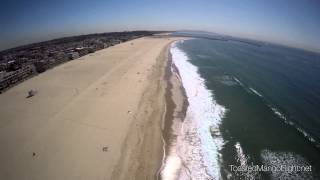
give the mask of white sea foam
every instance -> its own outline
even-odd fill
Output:
[[[270,106],[270,107],[275,114],[280,118],[284,120],[285,123],[290,125],[291,126],[292,126],[298,131],[306,138],[311,142],[314,143],[316,143],[316,140],[304,130],[295,123],[289,120],[279,111],[275,108]],[[318,146],[320,145],[315,145]]]
[[[237,155],[237,162],[240,163],[241,166],[245,167],[250,165],[249,163],[250,157],[245,154],[242,148],[240,143],[238,142],[236,142],[235,147]],[[245,177],[245,179],[260,179],[259,173],[256,171],[240,171],[238,172],[233,172],[235,173],[241,177]]]
[[[276,152],[268,150],[262,150],[261,155],[262,161],[266,166],[275,167],[279,169],[282,167],[286,167],[288,168],[292,166],[293,166],[307,167],[311,165],[300,155],[292,152]],[[290,171],[290,169],[287,169],[283,171],[273,171],[269,172],[270,174],[272,179],[313,179],[312,173],[309,171]]]
[[[273,107],[271,107],[272,111],[279,117],[284,120],[287,120],[285,116],[275,108]],[[291,123],[290,125],[292,125]]]
[[[238,79],[235,77],[232,78],[237,82],[238,82],[239,85],[243,86],[242,82]]]
[[[239,142],[238,141],[235,145],[236,150],[237,154],[237,161],[241,163],[239,164],[242,166],[247,166],[248,164],[247,165],[248,161],[246,155],[245,155]]]
[[[302,128],[292,121],[291,121],[283,114],[278,110],[274,107],[270,105],[268,105],[274,113],[275,114],[280,118],[284,120],[285,123],[291,126],[292,126],[298,131],[306,138],[311,142],[314,143],[316,143],[316,140]],[[254,89],[250,87],[251,88],[249,88],[251,92],[263,98],[262,94],[261,94],[257,91]],[[320,145],[316,144],[317,147],[320,147],[318,146]]]
[[[258,91],[253,88],[249,87],[251,88],[249,88],[251,91],[252,92],[260,97],[263,97]]]
[[[188,177],[199,180],[204,179],[221,179],[220,170],[220,161],[221,156],[219,152],[221,149],[224,143],[219,127],[222,119],[225,113],[225,109],[222,105],[217,104],[211,91],[206,88],[204,79],[198,74],[198,68],[189,62],[187,54],[177,47],[177,43],[184,43],[180,41],[172,44],[170,51],[172,55],[173,62],[179,71],[182,83],[187,95],[189,106],[188,105],[186,116],[182,124],[181,130],[178,133],[177,141],[175,149],[177,156],[181,159],[181,163],[186,170],[180,172],[179,179],[188,179]],[[166,164],[162,173],[162,177],[172,177],[166,173],[171,172],[165,169],[171,166],[169,161],[173,161],[171,157],[167,157]],[[173,163],[178,162],[175,159]]]

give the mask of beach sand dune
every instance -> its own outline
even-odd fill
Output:
[[[29,179],[36,180],[50,179],[54,180],[61,179],[82,179],[86,180],[105,179],[154,179],[161,164],[163,150],[161,130],[162,121],[165,113],[165,89],[164,72],[168,46],[174,39],[145,37],[117,45],[80,58],[61,65],[26,81],[0,95],[0,179],[13,180]],[[27,98],[29,90],[37,92],[34,96]]]

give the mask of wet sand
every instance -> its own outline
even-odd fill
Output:
[[[160,177],[164,180],[170,180],[177,179],[181,178],[181,174],[188,174],[183,171],[187,170],[184,166],[179,156],[178,152],[176,152],[177,138],[179,134],[175,134],[180,131],[182,123],[186,115],[188,103],[184,88],[183,87],[178,69],[172,61],[171,53],[167,52],[168,57],[168,61],[165,74],[165,78],[167,82],[166,91],[166,114],[164,124],[163,134],[164,140],[164,154],[161,169]]]
[[[52,179],[140,179],[155,179],[161,165],[163,156],[163,139],[162,135],[166,113],[166,91],[165,70],[168,53],[168,45],[178,38],[159,38],[145,37],[117,45],[88,55],[53,68],[12,88],[0,95],[0,179],[31,179],[35,180]],[[27,98],[29,90],[36,90],[35,96]]]

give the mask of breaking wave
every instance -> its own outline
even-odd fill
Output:
[[[198,68],[190,63],[187,54],[178,47],[178,43],[183,43],[183,41],[179,41],[172,44],[170,51],[172,56],[172,60],[179,72],[183,86],[185,90],[189,105],[187,109],[186,116],[177,135],[177,142],[175,146],[175,153],[175,157],[170,156],[170,154],[166,157],[164,170],[161,172],[162,177],[173,177],[167,173],[171,172],[168,168],[174,163],[182,166],[178,179],[221,179],[220,170],[220,162],[221,156],[220,151],[224,143],[223,139],[220,132],[220,127],[221,121],[225,113],[226,109],[215,101],[213,94],[205,85],[205,80],[198,74]],[[178,156],[181,162],[176,159]]]
[[[310,164],[301,156],[292,152],[276,152],[268,150],[263,150],[261,153],[262,162],[267,166],[279,168],[283,167],[288,169],[281,171],[270,171],[271,179],[314,179],[311,171],[296,171],[292,170],[292,171],[289,169],[295,166],[306,167],[310,166]]]

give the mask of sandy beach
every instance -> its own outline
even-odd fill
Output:
[[[35,180],[80,179],[88,180],[113,179],[156,179],[163,160],[163,141],[162,130],[166,114],[166,91],[165,70],[168,54],[169,44],[178,38],[161,38],[145,37],[117,45],[88,55],[61,65],[47,71],[16,86],[0,95],[0,179],[12,180],[29,179]],[[37,92],[35,96],[27,98],[29,89]]]

